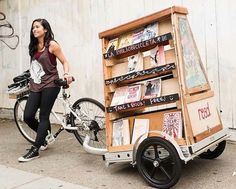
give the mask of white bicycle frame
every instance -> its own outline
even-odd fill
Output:
[[[64,129],[71,130],[76,130],[79,128],[77,127],[73,127],[69,124],[67,124],[66,117],[67,114],[70,113],[72,113],[78,120],[80,124],[81,122],[85,130],[89,130],[89,127],[85,124],[83,124],[82,119],[76,114],[72,108],[67,96],[67,94],[65,93],[65,89],[63,89],[62,94],[62,96],[57,98],[58,100],[62,102],[63,106],[63,111],[64,109],[63,116],[64,120],[61,119],[53,109],[52,110],[51,112],[56,119],[60,122],[60,125],[62,125]],[[92,118],[88,116],[85,112],[81,111],[81,113],[87,117],[92,120]],[[64,96],[65,94],[66,96]],[[68,110],[70,111],[67,111]]]

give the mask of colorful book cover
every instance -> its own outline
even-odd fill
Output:
[[[133,34],[132,39],[132,44],[136,44],[141,42],[143,37],[143,30],[139,31],[135,31]]]
[[[142,89],[141,85],[142,86],[141,84],[139,85],[128,86],[128,89],[127,94],[125,99],[125,103],[127,103],[139,101],[141,100]]]
[[[150,58],[151,66],[153,67],[155,67],[159,66],[164,65],[166,64],[165,57],[164,46],[157,46],[157,47],[151,50],[150,53]]]
[[[119,49],[127,46],[132,45],[133,38],[132,33],[127,34],[123,35],[119,38],[119,46],[118,47]]]
[[[144,94],[143,99],[146,99],[158,97],[161,95],[161,78],[156,78],[158,79],[148,80],[146,81],[144,85]]]
[[[181,112],[171,112],[167,113],[164,113],[163,123],[163,127],[162,131],[167,134],[174,138],[182,138],[182,121]]]
[[[150,24],[145,27],[143,32],[142,41],[148,40],[157,36],[158,36],[158,23],[156,22],[157,23]]]
[[[111,40],[110,40],[107,47],[107,53],[112,52],[116,50],[117,50],[118,46],[118,38],[116,38]]]

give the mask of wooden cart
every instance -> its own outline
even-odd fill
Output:
[[[117,162],[130,162],[137,167],[140,173],[149,184],[155,187],[162,188],[168,188],[176,184],[180,177],[181,173],[181,161],[187,162],[197,156],[204,158],[212,159],[217,157],[223,152],[226,143],[225,140],[228,136],[227,131],[223,128],[221,120],[214,101],[214,95],[205,72],[186,16],[188,13],[187,8],[174,6],[169,8],[100,33],[99,36],[102,42],[103,64],[104,73],[105,105],[107,148],[107,152],[104,156],[107,165]],[[131,86],[145,82],[156,78],[161,79],[161,94],[150,98],[142,98],[138,101],[112,105],[112,100],[117,89],[126,86]],[[130,138],[136,134],[134,130],[136,119],[143,119],[148,120],[148,133],[144,133],[129,144],[119,145],[114,145],[113,137],[115,131],[113,127],[115,122],[122,119],[128,120],[128,125]],[[138,53],[142,53],[143,70],[126,73],[129,66],[129,57]],[[136,37],[149,26],[157,23],[157,34],[149,38]],[[156,66],[151,65],[152,58],[151,51],[156,48],[159,56],[155,62]],[[130,42],[130,36],[135,37],[137,43]],[[120,46],[121,40],[126,40],[126,45]],[[118,43],[118,48],[115,43],[111,49],[111,42]],[[146,52],[147,56],[143,56]]]

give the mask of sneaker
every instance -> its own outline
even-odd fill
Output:
[[[48,148],[48,144],[46,140],[45,140],[44,144],[40,147],[40,150],[43,151],[47,149]]]
[[[37,158],[39,158],[39,154],[38,149],[37,147],[32,146],[28,153],[27,153],[23,156],[19,158],[18,159],[19,162],[27,162]]]

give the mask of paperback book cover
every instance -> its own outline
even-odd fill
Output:
[[[118,105],[123,104],[125,103],[125,99],[127,95],[128,90],[128,86],[123,86],[125,87],[120,87],[116,89],[112,99],[111,105],[109,106],[114,106]]]
[[[148,40],[157,36],[158,36],[158,22],[155,23],[151,24],[150,24],[145,27],[143,32],[142,41]]]
[[[132,35],[134,34],[130,33],[128,34],[122,35],[119,39],[119,43],[118,47],[119,49],[127,46],[132,45],[133,40],[133,36]]]
[[[162,131],[167,134],[175,138],[182,138],[182,121],[181,112],[171,112],[167,113],[164,113],[163,123],[163,127]]]
[[[138,85],[128,86],[127,94],[125,99],[125,103],[127,103],[139,101],[141,100],[142,90],[142,85],[140,84]]]
[[[132,36],[132,44],[136,44],[141,42],[143,37],[143,30],[139,31],[141,30],[137,31],[135,31]]]
[[[146,137],[147,139],[149,128],[149,119],[135,119],[134,124],[132,138],[132,142],[130,143],[134,144],[138,138],[142,135],[143,135],[140,140],[141,141],[145,139]]]
[[[143,70],[143,58],[142,53],[139,52],[139,53],[128,57],[128,69],[127,73],[130,73],[139,71]]]
[[[111,40],[110,40],[107,47],[107,53],[112,52],[116,50],[117,50],[118,46],[118,38],[116,38]]]
[[[157,46],[157,47],[151,50],[150,52],[150,56],[151,66],[154,67],[160,66],[165,64],[166,60],[165,62],[165,57],[164,46]]]
[[[146,99],[158,97],[161,95],[161,78],[157,78],[152,80],[147,80],[144,85],[144,94],[143,99]]]
[[[113,122],[113,129],[112,142],[112,146],[117,146],[126,145],[130,144],[130,137],[129,124],[129,120],[127,119],[120,119],[118,120]]]

